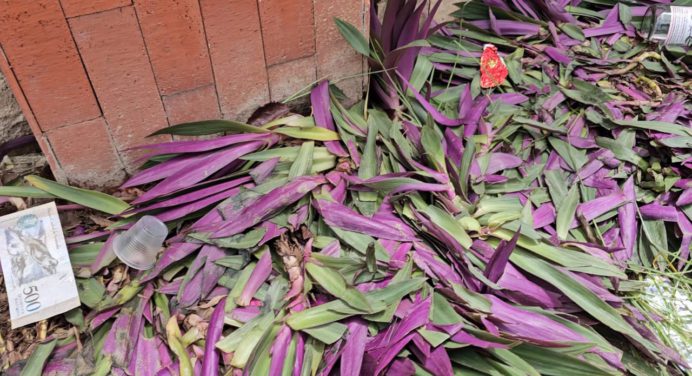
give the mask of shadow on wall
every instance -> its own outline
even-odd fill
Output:
[[[12,92],[8,86],[4,75],[0,72],[0,144],[17,138],[18,137],[31,134],[31,131]]]

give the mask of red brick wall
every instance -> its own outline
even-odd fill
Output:
[[[333,23],[333,17],[342,18],[366,31],[370,0],[0,0],[0,64],[58,180],[85,186],[106,186],[118,184],[136,168],[137,153],[128,149],[157,140],[143,138],[157,129],[182,122],[219,118],[244,119],[260,104],[283,99],[318,79],[337,79],[362,72],[364,63],[341,38]],[[365,79],[355,78],[337,83],[351,96],[359,95]]]

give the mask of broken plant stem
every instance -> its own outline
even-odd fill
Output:
[[[277,252],[281,258],[289,277],[290,288],[284,299],[288,301],[296,297],[301,297],[304,285],[303,257],[304,259],[303,247],[298,243],[296,239],[286,234],[282,234],[280,238],[277,242]],[[296,304],[300,303],[303,300],[299,298]]]
[[[581,226],[584,231],[589,242],[596,244],[601,244],[601,242],[597,239],[592,230],[588,222],[584,216],[582,215],[577,215],[577,218]]]
[[[653,90],[656,94],[656,99],[659,99],[663,97],[663,95],[662,91],[657,83],[653,80],[645,76],[638,76],[635,81],[637,83],[643,84],[647,86],[650,90]]]
[[[38,322],[37,329],[37,338],[41,341],[45,340],[47,336],[48,323],[47,320],[41,320],[43,321]]]
[[[78,327],[74,326],[73,326],[71,330],[72,330],[77,346],[78,351],[81,352],[83,348],[83,345],[81,340],[80,339],[80,332]]]
[[[653,107],[661,105],[660,104],[660,103],[647,100],[632,100],[630,101],[618,101],[614,102],[615,104],[623,106],[649,106]]]
[[[622,68],[608,71],[604,72],[610,75],[621,75],[630,71],[637,67],[637,66],[646,59],[649,58],[660,60],[661,58],[660,54],[652,51],[647,51],[632,59],[632,60],[629,64]]]

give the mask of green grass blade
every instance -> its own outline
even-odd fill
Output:
[[[115,215],[120,213],[127,209],[129,206],[125,201],[107,194],[95,191],[79,188],[63,185],[59,183],[33,175],[25,177],[27,181],[36,188],[49,193],[59,198],[106,213]]]

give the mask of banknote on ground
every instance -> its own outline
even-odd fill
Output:
[[[7,292],[12,329],[45,319],[67,311],[80,305],[77,288],[59,218],[56,203],[49,203],[0,217],[0,259],[4,281]]]

